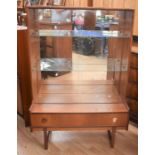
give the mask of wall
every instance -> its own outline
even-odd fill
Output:
[[[93,6],[100,7],[116,8],[125,8],[134,9],[135,11],[134,19],[133,34],[134,35],[138,36],[138,0],[93,0]]]
[[[66,6],[84,6],[82,7],[87,6],[88,6],[88,1],[90,0],[66,0]]]

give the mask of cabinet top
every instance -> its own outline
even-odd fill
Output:
[[[115,11],[113,10],[120,11],[126,11],[124,10],[129,11],[134,11],[134,9],[124,8],[111,8],[97,7],[77,7],[73,6],[75,7],[71,6],[73,7],[69,6],[44,6],[32,5],[34,6],[29,6],[26,8],[33,9],[63,9],[78,10],[111,10]]]

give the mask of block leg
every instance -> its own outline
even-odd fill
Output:
[[[110,142],[111,148],[114,148],[115,140],[116,131],[116,127],[112,127],[112,128],[111,132],[110,130],[108,130],[108,134]]]
[[[47,129],[44,129],[44,149],[47,150],[48,148],[49,137],[51,133],[51,131],[47,131]]]

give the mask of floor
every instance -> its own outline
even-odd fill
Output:
[[[18,134],[17,132],[18,138],[17,137],[18,143],[18,155],[137,155],[138,153],[138,132],[136,127],[130,124],[129,126],[129,130],[127,131],[117,131],[116,138],[115,148],[114,149],[110,148],[108,139],[107,132],[103,131],[94,131],[66,132],[61,131],[53,132],[52,137],[50,137],[49,148],[48,150],[44,150],[43,147],[43,133],[41,132],[36,132],[32,133],[29,128],[25,128],[23,119],[22,118],[18,116]]]

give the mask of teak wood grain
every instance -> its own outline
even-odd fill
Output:
[[[22,96],[20,84],[20,81],[17,74],[17,111],[19,115],[23,116],[23,107]]]
[[[126,127],[128,123],[128,114],[126,113],[117,114],[117,113],[108,114],[102,113],[104,114],[91,114],[77,114],[74,113],[70,114],[32,114],[31,117],[32,128],[41,127],[43,128],[48,127],[55,127],[62,128],[73,127],[73,128],[80,127],[84,127],[82,128],[89,127],[109,127],[113,126],[122,127]],[[77,120],[79,121],[76,121]]]
[[[113,94],[118,95],[118,93],[116,89],[115,90],[115,86],[108,84],[110,85],[106,85],[100,84],[101,85],[84,84],[74,85],[68,84],[70,85],[53,84],[49,85],[43,84],[45,85],[41,85],[40,92],[42,94],[50,93],[53,94],[103,94],[103,93],[107,95],[109,94],[109,95]]]
[[[129,8],[119,8],[115,7],[113,8],[103,7],[101,4],[99,7],[93,6],[95,7],[89,6],[91,7],[87,6],[89,7],[75,6],[42,6],[32,5],[34,6],[29,6],[26,8],[31,9],[66,9],[70,10],[68,9],[73,10],[101,10],[99,9],[104,10],[109,10],[120,11],[118,10],[127,11],[132,11],[135,9]]]
[[[60,103],[62,104],[32,104],[30,110],[30,112],[31,114],[36,113],[68,113],[121,113],[125,112],[128,113],[128,109],[126,107],[123,103],[117,104],[66,104]]]
[[[138,45],[135,45],[132,49],[131,54],[130,52],[131,58],[130,65],[129,76],[128,87],[127,98],[127,102],[130,108],[130,120],[137,124],[138,124]]]
[[[121,99],[117,91],[113,85],[42,85],[40,89],[40,91],[37,100],[38,103],[121,103]]]
[[[130,68],[129,75],[129,81],[132,82],[137,82],[138,80],[138,73],[137,69]]]
[[[93,103],[91,104],[100,103],[117,103],[121,102],[120,98],[117,96],[113,97],[113,95],[107,95],[101,94],[95,93],[97,94],[39,94],[39,95],[36,101],[39,103]]]
[[[17,101],[18,99],[17,104],[18,108],[20,108],[21,109],[17,111],[22,115],[23,115],[25,121],[25,125],[28,126],[30,125],[30,121],[29,110],[31,103],[32,98],[31,91],[31,85],[30,68],[29,57],[28,40],[28,34],[27,30],[17,30],[17,79],[17,94],[18,92],[17,98],[18,96]]]
[[[57,80],[57,78],[55,79],[49,79],[51,78],[41,81],[41,84],[44,84],[53,85],[51,84],[56,85],[110,85],[114,84],[114,81],[112,80],[68,80],[63,78],[63,80]]]

